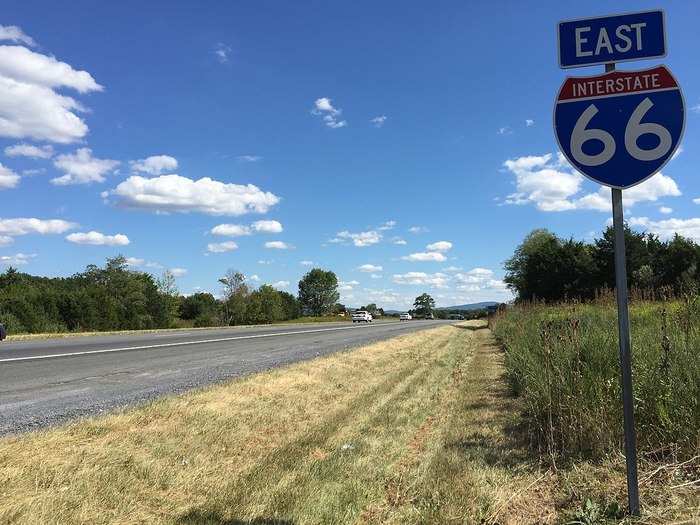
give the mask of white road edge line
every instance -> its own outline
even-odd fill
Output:
[[[166,347],[181,346],[250,339],[273,337],[298,334],[303,334],[344,330],[359,329],[359,326],[349,326],[331,328],[302,330],[267,334],[257,334],[224,338],[193,341],[189,341],[129,347],[116,348],[65,353],[0,359],[0,363],[26,361],[66,357],[117,352],[159,348]],[[387,322],[378,324],[371,324],[365,328],[371,327],[386,326]]]

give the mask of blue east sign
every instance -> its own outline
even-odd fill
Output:
[[[560,22],[558,26],[559,61],[561,69],[660,57],[666,56],[665,27],[663,10],[652,11],[594,18],[589,18]]]

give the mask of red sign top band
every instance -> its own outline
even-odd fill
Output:
[[[668,70],[663,65],[648,70],[627,72],[621,71],[615,71],[598,76],[588,77],[571,77],[567,78],[559,93],[558,102],[632,94],[640,92],[654,91],[667,89],[678,88],[676,81]]]

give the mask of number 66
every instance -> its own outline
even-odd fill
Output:
[[[633,158],[642,161],[651,161],[659,159],[668,153],[672,146],[672,140],[670,132],[664,127],[656,123],[641,123],[641,120],[653,105],[651,101],[647,96],[636,108],[632,114],[626,126],[624,140],[626,149]],[[572,134],[570,142],[571,153],[574,159],[581,164],[587,166],[597,166],[608,162],[614,155],[616,151],[616,144],[611,134],[601,129],[587,129],[586,127],[590,121],[598,112],[597,106],[590,104],[577,121]],[[651,134],[659,137],[659,143],[652,149],[643,149],[638,146],[637,141],[640,136],[646,134]],[[595,155],[588,155],[582,149],[583,144],[590,140],[599,140],[603,145],[603,150]]]

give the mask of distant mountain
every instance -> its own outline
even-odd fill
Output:
[[[494,306],[500,304],[500,303],[492,301],[483,302],[468,304],[454,306],[442,307],[436,308],[439,310],[462,310],[466,311],[484,309],[490,306]]]

